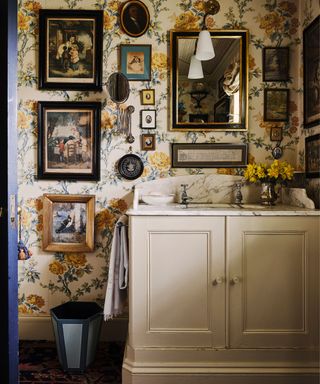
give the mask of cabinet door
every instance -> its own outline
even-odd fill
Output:
[[[130,217],[130,258],[129,317],[129,342],[133,347],[150,346],[167,346],[171,347],[188,346],[225,346],[225,284],[224,243],[225,219],[221,217],[214,218],[198,217],[138,217]]]
[[[318,301],[317,297],[319,290],[318,284],[319,274],[319,217],[236,217],[227,219],[227,261],[229,269],[228,281],[229,301],[229,309],[228,313],[230,325],[229,344],[232,348],[294,347],[313,346],[317,344],[318,336]]]

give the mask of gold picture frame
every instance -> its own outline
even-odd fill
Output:
[[[155,144],[156,138],[155,134],[142,134],[141,137],[141,149],[145,151],[150,151],[155,150]]]
[[[273,141],[278,141],[278,142],[282,141],[283,135],[282,131],[282,127],[272,127],[270,131],[270,140]]]
[[[141,103],[141,105],[155,105],[155,89],[144,89],[140,91]]]
[[[43,194],[43,233],[42,248],[44,251],[63,252],[92,252],[94,249],[94,226],[95,204],[95,195],[83,195]]]

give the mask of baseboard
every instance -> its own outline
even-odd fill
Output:
[[[34,317],[30,316],[19,316],[19,340],[44,340],[53,341],[54,339],[51,317],[49,316]],[[100,340],[103,341],[125,341],[127,333],[128,323],[128,319],[120,317],[112,320],[107,321],[103,321],[102,326]]]

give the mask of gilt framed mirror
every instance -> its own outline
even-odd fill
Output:
[[[182,31],[170,30],[171,79],[170,84],[171,88],[170,113],[170,131],[244,131],[248,129],[248,30],[209,30],[216,57],[207,61],[201,61],[203,75],[191,80],[189,72],[191,59],[195,52],[199,31]]]

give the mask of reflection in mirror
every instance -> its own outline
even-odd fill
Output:
[[[195,79],[188,78],[191,58],[195,51],[199,32],[190,31],[180,32],[171,30],[171,52],[172,72],[171,93],[172,99],[171,106],[172,130],[206,130],[210,129],[221,130],[247,130],[247,31],[219,30],[220,31],[210,30],[215,56],[212,60],[201,61],[203,77]]]
[[[110,75],[107,82],[106,86],[109,94],[112,101],[117,104],[117,129],[119,133],[123,133],[127,135],[127,141],[132,144],[135,140],[131,132],[131,115],[134,111],[134,106],[129,106],[126,108],[122,108],[120,109],[119,105],[123,103],[128,99],[130,92],[129,82],[127,78],[122,72],[117,72]]]

